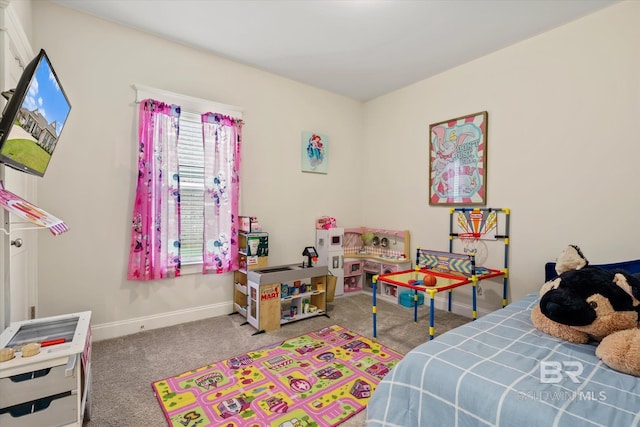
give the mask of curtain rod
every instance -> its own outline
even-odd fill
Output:
[[[205,112],[214,112],[230,116],[235,118],[242,119],[243,115],[243,109],[236,106],[219,103],[212,101],[171,92],[138,84],[132,84],[136,92],[136,104],[146,99],[150,98],[171,103],[178,105],[186,111],[197,114],[201,114]]]

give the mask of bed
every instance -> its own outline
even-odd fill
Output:
[[[595,345],[572,344],[545,334],[535,329],[530,320],[530,311],[538,302],[538,293],[533,293],[497,311],[441,335],[411,350],[404,358],[379,384],[367,406],[367,426],[517,426],[634,426],[640,424],[640,379],[608,368],[595,355]],[[601,265],[607,268],[615,268],[623,265],[630,272],[640,272],[640,260],[630,262]],[[553,263],[545,267],[547,280],[553,275]]]

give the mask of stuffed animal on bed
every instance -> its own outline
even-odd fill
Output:
[[[556,268],[557,276],[544,284],[540,291],[540,302],[532,311],[531,316],[534,326],[541,331],[573,343],[586,343],[592,340],[599,342],[595,354],[607,365],[616,370],[636,376],[640,376],[640,331],[639,327],[640,311],[640,274],[632,275],[622,271],[609,270],[595,266],[590,266],[588,261],[577,246],[571,245],[566,248],[557,259]]]

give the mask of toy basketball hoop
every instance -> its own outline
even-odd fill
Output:
[[[455,217],[455,224],[458,232],[457,236],[463,245],[465,254],[474,255],[476,265],[481,266],[486,263],[488,256],[488,249],[484,240],[495,240],[497,225],[497,215],[495,211],[485,211],[478,209],[466,210],[457,211]]]
[[[464,250],[464,255],[474,255],[475,274],[484,271],[493,271],[487,266],[497,261],[498,252],[489,254],[489,248],[493,249],[498,246],[493,243],[500,240],[504,247],[504,268],[501,270],[503,274],[503,307],[507,305],[508,269],[508,248],[510,243],[509,234],[510,208],[490,208],[458,207],[449,209],[449,253],[457,253],[453,245],[457,242],[458,247],[462,246]],[[476,295],[474,290],[474,301]]]
[[[477,232],[469,232],[465,233],[459,233],[458,236],[464,248],[464,253],[470,255],[474,255],[476,265],[480,266],[484,265],[487,260],[488,254],[487,246],[481,239],[482,234]]]
[[[481,236],[481,233],[473,232],[468,232],[464,233],[460,233],[458,234],[458,238],[462,240],[464,245],[466,249],[468,249],[472,250],[475,246],[479,240]]]

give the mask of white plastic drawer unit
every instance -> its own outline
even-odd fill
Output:
[[[0,411],[5,408],[26,402],[76,389],[77,387],[76,369],[73,366],[69,372],[67,363],[64,364],[36,370],[14,375],[0,379]],[[75,356],[71,356],[72,361],[67,358],[67,362],[76,362]]]
[[[56,395],[50,396],[32,401],[26,402],[6,408],[0,409],[0,426],[5,427],[42,427],[76,425],[78,414],[78,396],[70,392],[66,392]]]
[[[0,427],[76,427],[82,425],[85,412],[90,419],[90,378],[91,336],[90,325],[91,311],[12,323],[0,336],[0,348],[10,347],[15,349],[15,358],[0,363]],[[46,343],[35,356],[23,356],[21,350],[26,343]]]

